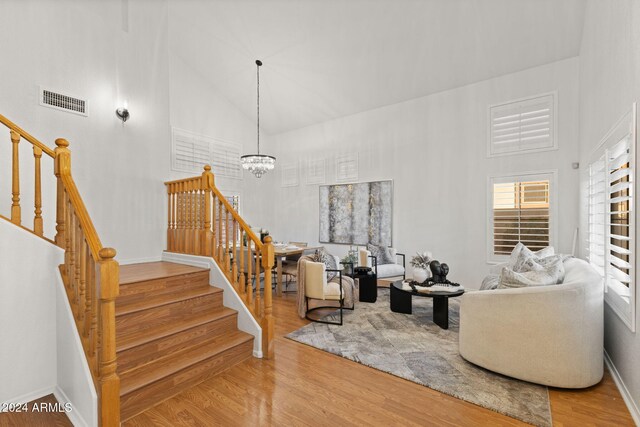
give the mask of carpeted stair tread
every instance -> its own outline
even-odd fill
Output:
[[[222,289],[210,286],[209,287],[181,290],[176,292],[156,295],[140,301],[135,301],[131,303],[119,303],[116,300],[116,316],[120,316],[154,308],[173,303],[183,301],[217,293],[221,293]]]
[[[174,322],[166,323],[150,329],[141,330],[137,330],[132,333],[122,335],[117,337],[117,351],[119,352],[162,338],[211,322],[214,322],[237,313],[235,310],[224,307],[221,310],[210,312],[202,316],[187,318],[178,322]]]
[[[175,353],[124,373],[120,375],[121,384],[120,395],[123,396],[142,388],[154,382],[170,376],[190,367],[200,362],[213,357],[227,350],[247,342],[253,340],[253,336],[241,331],[235,331],[216,338],[204,344],[192,347],[180,352]]]

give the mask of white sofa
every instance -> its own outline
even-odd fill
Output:
[[[470,362],[495,372],[534,383],[563,388],[584,388],[598,383],[603,377],[603,286],[601,277],[586,261],[570,257],[564,262],[565,278],[562,284],[557,285],[467,292],[461,297],[460,310],[459,349],[461,356]]]
[[[405,260],[404,254],[398,254],[395,248],[389,248],[392,258],[397,262],[393,264],[378,264],[374,265],[371,255],[371,252],[364,248],[360,248],[359,251],[359,265],[374,268],[378,279],[396,277],[405,277],[405,268],[404,264]],[[397,263],[398,257],[402,257],[402,264]]]

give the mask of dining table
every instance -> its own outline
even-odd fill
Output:
[[[304,254],[305,252],[312,251],[322,248],[322,246],[311,246],[301,247],[293,245],[283,244],[274,244],[274,254],[276,262],[276,296],[282,296],[283,274],[283,261],[287,256],[300,255]]]

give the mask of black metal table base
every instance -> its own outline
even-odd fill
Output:
[[[406,314],[412,314],[412,294],[401,290],[394,286],[390,286],[390,307],[391,311]],[[433,296],[433,322],[443,329],[448,329],[449,324],[448,307],[448,296]]]

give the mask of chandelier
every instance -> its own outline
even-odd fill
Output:
[[[276,158],[268,155],[260,154],[260,106],[259,71],[262,64],[261,60],[256,60],[255,62],[257,66],[257,154],[252,154],[241,156],[242,167],[254,174],[256,178],[259,178],[268,171],[273,170],[275,166],[275,162]]]

